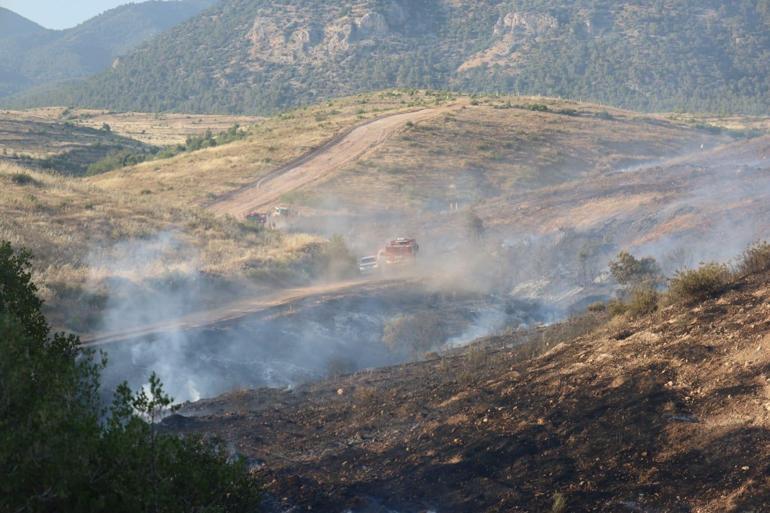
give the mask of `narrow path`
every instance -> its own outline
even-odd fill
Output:
[[[227,214],[242,219],[251,211],[268,207],[278,202],[284,194],[330,178],[345,166],[361,158],[367,153],[404,128],[408,122],[417,122],[434,117],[458,106],[448,106],[390,115],[361,124],[343,132],[322,146],[291,162],[274,170],[254,183],[232,193],[209,205],[209,209],[219,214]]]

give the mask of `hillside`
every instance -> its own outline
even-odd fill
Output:
[[[547,95],[597,101],[640,110],[687,110],[720,112],[767,113],[770,77],[770,4],[765,0],[737,2],[682,0],[619,2],[607,0],[550,1],[542,0],[431,0],[420,2],[401,0],[282,0],[225,0],[210,10],[169,31],[126,56],[107,73],[65,90],[51,90],[17,100],[19,105],[50,104],[116,108],[121,110],[261,113],[353,93],[396,86]]]
[[[286,390],[235,391],[214,399],[186,405],[180,415],[165,420],[167,428],[180,432],[204,432],[223,437],[245,456],[268,487],[268,512],[292,509],[324,512],[512,512],[551,511],[625,513],[656,512],[735,513],[770,509],[767,460],[770,455],[770,388],[767,371],[770,360],[770,327],[767,321],[770,281],[767,273],[739,278],[724,294],[693,304],[673,303],[652,315],[633,320],[618,316],[608,323],[596,313],[587,333],[568,328],[555,338],[547,330],[534,337],[515,333],[483,340],[466,350],[434,357],[416,364],[373,370]]]
[[[181,1],[154,1],[129,4],[109,10],[73,28],[57,31],[45,29],[4,8],[0,8],[0,97],[26,90],[32,87],[88,76],[108,69],[116,58],[164,31],[197,14],[213,4],[215,0],[185,0]]]
[[[77,187],[76,200],[59,202],[48,187],[20,186],[2,207],[7,219],[1,235],[34,248],[42,257],[40,269],[51,305],[61,306],[69,295],[56,292],[70,287],[90,289],[88,246],[107,247],[126,238],[149,237],[170,230],[201,239],[193,243],[202,256],[191,268],[228,281],[285,286],[303,282],[313,274],[309,263],[317,254],[319,240],[341,234],[356,256],[372,254],[396,233],[418,236],[426,256],[426,273],[447,276],[476,290],[548,300],[553,308],[568,308],[609,292],[599,273],[607,260],[629,245],[659,256],[669,271],[706,253],[708,243],[718,236],[724,241],[715,257],[726,257],[767,228],[766,138],[735,142],[734,132],[676,116],[651,116],[594,105],[540,98],[468,97],[413,91],[387,91],[341,99],[254,121],[243,140],[148,162],[69,182],[59,177],[57,187]],[[226,126],[234,120],[226,117],[123,115],[72,110],[70,124],[56,123],[62,110],[41,110],[38,121],[47,129],[21,129],[5,135],[29,152],[83,145],[87,140],[52,141],[40,134],[95,134],[91,148],[104,148],[109,134],[86,127],[99,119],[115,125],[113,133],[141,134],[148,140],[173,137],[172,121],[183,134],[203,124]],[[267,238],[267,247],[246,250],[248,225],[211,215],[230,212],[240,218],[252,208],[268,209],[281,204],[290,206],[294,216],[281,227],[290,234],[286,240]],[[72,229],[83,219],[97,217],[87,191],[102,199],[113,220],[90,234]],[[476,215],[485,231],[484,240],[468,245],[468,220]],[[730,202],[719,204],[707,191],[710,180],[730,194]],[[250,191],[262,182],[269,202],[256,205]],[[264,180],[299,164],[298,169],[274,182]],[[286,249],[297,266],[277,263]],[[677,254],[682,242],[697,243],[688,254]],[[70,247],[68,230],[79,234],[75,247]],[[745,121],[751,126],[764,126],[766,120],[754,118]],[[181,265],[185,252],[178,252],[171,260]],[[29,121],[30,113],[6,113]],[[729,117],[729,125],[739,129],[741,121]],[[339,137],[342,133],[358,138],[355,143]],[[65,272],[49,273],[53,262]],[[47,255],[68,255],[52,261]]]
[[[149,146],[138,141],[113,132],[99,125],[95,127],[78,126],[58,116],[54,117],[30,112],[18,112],[0,111],[0,163],[20,164],[32,168],[44,169],[69,175],[85,175],[89,165],[100,160],[117,151],[143,152],[149,150]]]
[[[203,209],[212,198],[235,189],[278,164],[294,159],[345,127],[389,112],[413,108],[412,104],[386,96],[341,99],[331,107],[324,105],[267,119],[196,116],[164,116],[148,114],[115,114],[57,109],[0,112],[0,183],[6,192],[0,196],[0,239],[31,250],[37,255],[34,271],[54,324],[78,331],[94,328],[104,313],[110,292],[162,294],[170,282],[182,287],[198,283],[208,294],[183,299],[186,306],[174,312],[183,312],[222,295],[231,299],[257,288],[303,285],[325,273],[326,248],[322,237],[300,233],[283,234],[230,218],[217,217]],[[46,162],[72,164],[72,159],[112,151],[116,145],[127,144],[142,148],[142,144],[124,135],[171,142],[200,131],[249,121],[257,122],[246,139],[128,168],[86,179],[38,171]],[[138,272],[128,272],[137,253],[160,259]],[[90,127],[96,122],[115,125],[111,132]],[[170,243],[174,249],[168,253],[158,248]],[[153,315],[169,314],[160,308]]]

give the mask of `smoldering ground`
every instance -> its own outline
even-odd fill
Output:
[[[382,287],[376,291],[369,290],[332,299],[309,299],[270,309],[237,321],[198,330],[167,332],[107,347],[110,363],[105,373],[105,383],[109,388],[126,379],[134,386],[140,386],[151,372],[157,372],[171,395],[178,400],[194,400],[219,394],[235,388],[285,387],[331,375],[401,363],[423,357],[424,352],[469,342],[482,326],[491,322],[487,312],[494,312],[496,322],[518,325],[541,323],[544,318],[542,310],[533,304],[502,304],[499,298],[470,295],[446,295],[425,290],[421,284]],[[387,325],[406,312],[408,316],[419,320],[426,331],[424,347],[407,338],[392,345],[382,343]]]
[[[359,257],[371,253],[391,236],[415,235],[423,248],[419,262],[395,285],[350,292],[336,298],[305,298],[239,320],[191,330],[174,330],[107,347],[111,363],[105,375],[107,385],[125,380],[140,386],[152,370],[157,371],[176,400],[194,400],[241,387],[287,386],[333,374],[404,362],[422,357],[424,352],[460,345],[505,328],[552,322],[592,302],[611,297],[615,287],[607,274],[607,264],[620,250],[629,249],[638,256],[654,256],[669,274],[705,260],[735,258],[751,241],[767,237],[770,223],[770,178],[767,161],[750,155],[739,162],[704,157],[704,162],[679,164],[673,168],[636,170],[616,175],[604,187],[611,192],[655,191],[658,203],[626,210],[588,225],[539,232],[503,222],[483,204],[477,211],[485,226],[475,234],[467,230],[471,210],[424,212],[409,216],[348,215],[344,220],[325,218],[318,232],[342,232]],[[169,233],[150,240],[128,242],[116,253],[112,251],[93,268],[108,281],[111,291],[102,329],[114,331],[224,304],[243,290],[234,291],[211,281],[196,270],[195,255]],[[434,324],[435,330],[421,330],[435,339],[415,342],[418,350],[406,343],[383,344],[385,332],[395,327],[427,324]],[[576,202],[602,196],[590,186],[573,194]],[[546,216],[549,204],[535,204]],[[565,197],[563,209],[573,207]]]

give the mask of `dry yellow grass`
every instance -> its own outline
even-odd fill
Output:
[[[0,240],[8,240],[18,247],[25,247],[34,253],[34,273],[44,299],[61,309],[66,306],[73,308],[82,298],[82,294],[95,294],[102,290],[106,281],[113,278],[127,279],[137,284],[177,273],[200,273],[227,281],[279,279],[289,277],[293,266],[302,267],[310,251],[318,247],[322,239],[306,235],[285,235],[260,230],[229,218],[217,218],[204,210],[165,205],[149,194],[125,194],[120,190],[109,191],[84,181],[32,171],[13,165],[0,163]],[[153,243],[160,255],[140,266],[133,262],[136,250],[156,239],[160,235],[170,241]],[[54,321],[65,322],[60,318],[54,313]],[[115,262],[129,262],[126,267]]]
[[[556,185],[573,180],[602,175],[663,157],[729,140],[687,124],[596,105],[543,98],[487,97],[472,99],[472,104],[448,114],[417,123],[397,137],[387,141],[363,160],[355,163],[324,184],[287,195],[286,201],[296,205],[319,209],[329,206],[354,212],[380,211],[402,208],[406,211],[433,207],[445,208],[451,202],[468,205],[503,195]],[[527,109],[533,104],[544,105],[550,110],[544,112]]]

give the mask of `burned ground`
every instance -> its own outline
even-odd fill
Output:
[[[371,371],[282,391],[268,389],[234,392],[219,398],[192,404],[166,423],[181,431],[203,431],[222,436],[251,461],[268,490],[268,505],[275,511],[314,511],[487,512],[550,511],[556,494],[564,494],[570,512],[756,512],[770,509],[770,333],[770,275],[745,278],[722,296],[694,306],[673,305],[639,321],[614,322],[532,357],[529,348],[505,348],[516,341],[508,336],[487,340],[483,346],[413,364]]]

